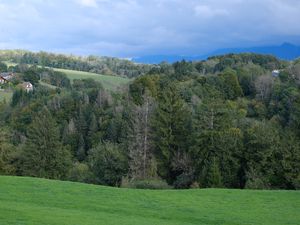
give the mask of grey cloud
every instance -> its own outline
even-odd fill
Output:
[[[2,0],[0,4],[0,12],[2,16],[0,20],[0,48],[28,48],[34,50],[47,50],[65,52],[71,52],[77,54],[95,54],[121,56],[125,57],[152,54],[200,54],[218,48],[259,45],[268,43],[273,44],[290,40],[300,43],[300,25],[297,20],[300,9],[300,1],[292,0],[196,0],[116,0],[112,1],[104,0],[44,0]]]

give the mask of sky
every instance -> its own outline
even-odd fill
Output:
[[[134,57],[148,55],[200,55],[221,48],[246,47],[269,45],[279,45],[284,42],[289,42],[300,45],[300,0],[0,0],[0,49],[24,49],[36,51],[40,50],[63,53],[70,53],[80,55],[95,55],[123,57]]]

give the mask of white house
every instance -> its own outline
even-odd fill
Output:
[[[26,90],[27,93],[31,91],[33,91],[33,85],[29,82],[23,82],[21,85],[21,87],[25,90]]]
[[[278,77],[280,73],[280,70],[273,70],[272,73],[273,78],[274,77]]]

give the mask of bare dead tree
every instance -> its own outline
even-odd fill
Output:
[[[273,86],[274,80],[273,82],[273,78],[269,75],[265,75],[258,77],[255,82],[255,87],[257,95],[258,98],[263,101],[267,100],[270,97]]]
[[[154,105],[154,101],[149,95],[145,94],[144,99],[144,104],[140,106],[135,106],[134,112],[133,127],[132,137],[131,138],[130,151],[129,155],[131,160],[130,165],[131,177],[135,179],[145,179],[154,176],[153,172],[153,168],[152,168],[155,163],[153,163],[153,159],[152,148],[150,140],[150,118],[153,111]]]

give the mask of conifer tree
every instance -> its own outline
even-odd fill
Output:
[[[39,177],[59,179],[65,177],[66,174],[69,168],[71,159],[69,150],[62,146],[59,136],[59,130],[54,119],[53,119],[51,114],[45,106],[44,109],[39,113],[37,115],[28,129],[27,140],[24,147],[22,156],[24,165],[23,170],[24,175]]]
[[[184,171],[172,171],[171,161],[174,156],[182,154],[188,151],[189,145],[189,112],[184,102],[179,95],[176,86],[171,85],[165,89],[160,96],[158,106],[154,116],[153,125],[152,123],[153,131],[153,136],[156,150],[156,154],[158,161],[158,171],[161,176],[167,179],[171,182],[173,182],[176,176]]]

